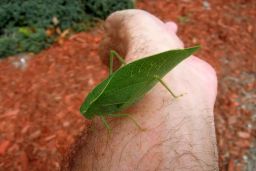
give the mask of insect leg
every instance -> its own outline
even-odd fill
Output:
[[[181,95],[178,96],[174,94],[163,80],[158,76],[154,76],[154,78],[156,78],[168,91],[174,98],[178,98],[179,97],[183,95]]]
[[[105,116],[101,115],[100,116],[100,117],[103,123],[108,130],[109,134],[111,132],[111,128],[106,119]]]
[[[130,119],[140,130],[146,130],[144,129],[138,124],[134,118],[133,118],[128,114],[108,114],[108,116],[115,117],[126,117]]]
[[[110,50],[110,56],[115,57],[113,56],[117,57],[118,60],[124,65],[126,65],[126,63],[124,59],[115,51],[114,50]]]
[[[117,57],[118,60],[124,65],[126,65],[126,63],[124,59],[115,51],[114,50],[110,50],[110,63],[109,68],[110,66],[109,71],[109,75],[112,74],[113,70],[113,58],[116,57]]]

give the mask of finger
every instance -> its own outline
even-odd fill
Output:
[[[174,32],[176,35],[178,28],[178,27],[176,23],[171,21],[165,23],[166,27],[170,32]]]
[[[169,34],[173,34],[177,35],[178,26],[177,25],[175,22],[169,21],[170,22],[166,22],[165,25],[166,29],[171,33]],[[182,45],[179,46],[184,47],[184,45],[182,41],[178,42]]]

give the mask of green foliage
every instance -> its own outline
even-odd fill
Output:
[[[54,16],[58,19],[60,28],[64,29],[72,27],[74,23],[83,21],[90,18],[86,15],[82,7],[84,5],[78,0],[71,1],[69,0],[16,0],[12,2],[5,2],[5,3],[1,1],[0,12],[0,28],[2,32],[6,29],[17,27],[22,27],[26,26],[38,28],[46,28],[55,26],[52,20]]]
[[[125,9],[129,9],[134,8],[134,1],[132,0],[95,0],[85,0],[85,9],[87,13],[96,17],[98,17],[104,19],[111,13],[114,11]]]
[[[63,30],[74,27],[78,27],[78,23],[82,23],[87,22],[91,19],[85,12],[83,8],[83,4],[78,0],[72,1],[68,0],[6,0],[0,0],[0,57],[8,56],[27,51],[28,52],[38,52],[42,49],[46,48],[54,41],[54,37],[47,37],[45,30],[48,28],[59,28]],[[85,28],[80,26],[80,30]]]
[[[50,28],[63,30],[72,28],[75,31],[82,31],[93,25],[93,18],[98,17],[103,19],[110,13],[116,10],[128,8],[131,8],[133,3],[129,0],[120,1],[116,0],[0,0],[0,58],[22,52],[37,52],[49,46],[54,41],[54,37],[50,37],[46,35],[45,30]]]
[[[52,37],[48,37],[45,32],[44,28],[40,28],[32,30],[24,27],[24,28],[15,29],[13,33],[6,35],[0,37],[0,57],[2,57],[12,55],[23,52],[38,52],[43,49],[49,47],[49,46],[53,41],[54,43],[54,38]]]

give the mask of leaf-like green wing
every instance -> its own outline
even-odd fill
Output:
[[[109,78],[104,81],[104,85],[104,89],[96,87],[92,93],[96,90],[100,89],[101,93],[95,98],[97,96],[93,96],[93,101],[88,98],[89,104],[91,111],[99,112],[97,114],[117,112],[129,106],[138,100],[154,86],[158,81],[155,77],[156,75],[162,78],[180,62],[188,57],[200,47],[194,47],[192,48],[183,49],[167,51],[159,54],[154,55],[135,61],[124,66],[113,73]]]
[[[96,86],[88,95],[84,102],[80,108],[80,112],[83,114],[85,114],[88,119],[93,117],[93,113],[91,113],[87,115],[86,114],[86,113],[89,108],[100,96],[102,94],[109,83],[111,79],[111,77],[110,77],[106,79]]]

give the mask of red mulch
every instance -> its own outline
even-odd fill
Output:
[[[45,171],[60,170],[60,162],[68,147],[73,143],[75,136],[79,134],[88,122],[79,114],[79,108],[86,94],[100,81],[106,76],[107,70],[101,63],[97,55],[97,50],[100,39],[101,33],[92,32],[90,33],[81,33],[71,37],[61,45],[55,45],[32,58],[28,63],[27,69],[23,70],[18,69],[13,66],[14,58],[9,58],[0,62],[1,73],[0,78],[1,91],[0,98],[1,103],[0,108],[0,133],[0,170],[9,170],[14,168],[18,170],[38,170]]]
[[[74,139],[89,122],[80,115],[79,108],[86,94],[100,81],[107,75],[106,67],[101,64],[97,52],[99,43],[103,35],[102,31],[95,29],[95,31],[86,33],[80,33],[73,36],[59,45],[55,45],[30,59],[27,68],[23,70],[16,68],[13,64],[18,58],[10,58],[0,61],[0,86],[0,170],[29,170],[52,171],[60,169],[60,163],[64,154],[74,141]],[[178,23],[180,29],[178,33],[187,46],[199,43],[202,47],[201,51],[196,55],[208,61],[217,69],[219,80],[219,91],[215,112],[221,170],[241,170],[243,166],[243,158],[252,143],[252,139],[256,136],[255,127],[252,118],[253,110],[255,113],[255,97],[253,100],[253,94],[256,87],[254,72],[255,74],[256,46],[256,0],[216,0],[212,1],[172,0],[151,1],[147,0],[141,0],[137,3],[139,8],[145,9],[166,21],[173,20]],[[202,4],[209,1],[210,6]]]

